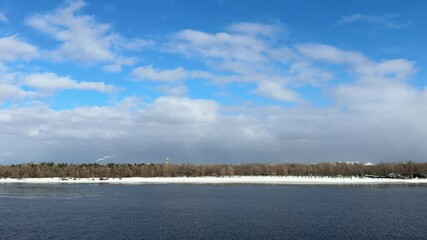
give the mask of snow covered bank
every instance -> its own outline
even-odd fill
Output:
[[[204,184],[280,184],[284,185],[299,184],[327,184],[331,185],[338,184],[427,184],[427,179],[407,179],[371,178],[345,177],[303,177],[289,176],[285,177],[279,176],[235,176],[233,177],[169,177],[147,178],[138,177],[134,178],[111,178],[107,179],[91,178],[82,178],[74,179],[70,178],[66,179],[60,178],[37,178],[15,179],[8,178],[6,179],[0,179],[0,184],[5,183],[72,183],[98,183],[121,184]]]

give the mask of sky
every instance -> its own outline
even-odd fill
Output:
[[[175,163],[243,163],[248,162],[271,163],[289,162],[302,163],[348,161],[375,162],[426,161],[427,125],[427,46],[427,4],[423,1],[307,1],[257,1],[239,0],[191,1],[165,0],[161,1],[103,0],[45,1],[1,0],[0,5],[0,164],[49,161],[74,163],[111,162],[162,162],[167,156]]]

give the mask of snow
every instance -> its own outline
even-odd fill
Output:
[[[110,178],[105,180],[101,180],[98,178],[81,178],[75,179],[69,178],[65,180],[62,178],[37,178],[15,179],[7,178],[0,179],[0,184],[9,183],[32,183],[36,184],[55,183],[68,183],[72,184],[77,183],[98,183],[121,184],[279,184],[283,185],[302,184],[320,184],[324,185],[349,184],[427,184],[427,179],[407,179],[371,178],[347,177],[325,177],[281,176],[234,176],[232,177],[167,177],[145,178],[140,177],[130,178]]]

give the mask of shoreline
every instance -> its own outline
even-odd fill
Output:
[[[408,184],[412,185],[427,184],[427,179],[401,179],[379,178],[349,177],[331,177],[297,176],[234,176],[230,177],[160,177],[146,178],[142,177],[116,178],[101,179],[97,177],[95,178],[61,178],[57,177],[49,178],[28,178],[20,179],[4,178],[0,179],[0,184],[15,183],[42,184],[85,184],[96,183],[119,184],[257,184],[292,185],[326,185],[377,184]]]

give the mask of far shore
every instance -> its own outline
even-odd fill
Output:
[[[61,178],[57,177],[49,178],[25,178],[21,179],[11,178],[4,178],[0,179],[0,184],[15,183],[42,184],[57,184],[62,183],[66,184],[93,183],[124,184],[266,184],[289,185],[297,185],[301,184],[312,185],[338,185],[342,184],[346,185],[357,184],[409,184],[422,185],[427,184],[427,178],[419,179],[415,178],[411,179],[372,178],[362,177],[338,177],[292,176],[233,176],[229,177],[161,177],[145,178],[141,177],[119,178],[101,178],[97,177],[93,178]]]

